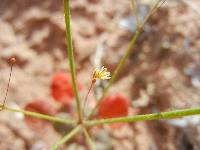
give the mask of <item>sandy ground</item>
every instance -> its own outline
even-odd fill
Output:
[[[189,6],[177,1],[170,1],[156,12],[145,27],[143,32],[139,38],[120,76],[111,89],[110,93],[122,92],[131,102],[130,115],[157,112],[183,108],[196,107],[200,105],[200,66],[199,62],[200,58],[200,16],[193,7]],[[62,0],[1,0],[0,5],[0,79],[1,99],[3,100],[7,84],[10,68],[7,60],[11,57],[16,57],[17,61],[14,67],[7,103],[13,107],[22,107],[27,103],[35,99],[40,98],[44,99],[56,107],[58,106],[52,99],[50,92],[50,85],[53,74],[61,70],[68,71],[69,69],[67,58],[65,39],[65,29]],[[113,71],[124,52],[130,41],[134,31],[133,13],[131,9],[129,1],[115,0],[71,0],[72,26],[77,73],[80,80],[88,87],[90,79],[95,66],[105,65],[111,71]],[[139,122],[130,124],[123,127],[117,131],[112,131],[107,127],[98,130],[94,135],[95,143],[99,150],[121,150],[125,149],[129,150],[196,150],[200,149],[200,118],[197,116],[189,119],[168,121],[159,121]],[[61,134],[55,131],[51,125],[47,125],[44,129],[35,131],[27,127],[23,120],[24,116],[19,114],[2,111],[0,115],[0,150],[46,150],[61,137]],[[77,137],[65,146],[70,150],[77,149],[87,149],[87,148],[81,137]],[[141,17],[149,10],[149,1],[141,1]],[[192,0],[196,7],[200,7],[198,0]],[[101,93],[101,85],[96,89],[97,93]],[[94,96],[92,93],[89,101],[94,102]],[[87,88],[81,94],[81,96],[85,95]]]

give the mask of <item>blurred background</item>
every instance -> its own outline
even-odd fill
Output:
[[[159,112],[177,109],[196,107],[200,106],[200,4],[199,0],[167,0],[165,4],[157,10],[155,14],[150,18],[129,57],[119,77],[108,94],[122,93],[130,102],[129,115]],[[14,57],[18,60],[13,69],[11,81],[7,101],[7,105],[14,108],[23,108],[29,103],[37,99],[41,99],[50,104],[56,109],[61,106],[52,98],[51,91],[51,81],[55,73],[62,71],[69,71],[67,56],[65,38],[65,27],[62,0],[0,0],[0,86],[1,92],[0,99],[3,101],[8,81],[10,71],[9,58]],[[136,19],[130,4],[130,0],[71,0],[72,30],[77,74],[84,87],[80,94],[82,99],[86,93],[89,87],[94,68],[104,65],[112,73],[128,45],[136,29]],[[179,119],[130,123],[121,127],[116,130],[106,126],[99,128],[95,128],[95,132],[92,135],[98,150],[200,150],[200,116],[193,116]],[[31,128],[24,120],[25,116],[21,114],[5,111],[0,111],[0,150],[48,150],[50,146],[62,137],[64,131],[71,129],[71,127],[54,127],[57,125],[47,124],[39,129]],[[76,137],[63,147],[63,149],[72,150],[83,150],[88,149],[82,135]],[[153,3],[153,0],[136,0],[139,18],[144,19]],[[89,111],[93,105],[97,96],[102,94],[102,88],[107,82],[98,83],[89,97]],[[73,118],[75,111],[74,100],[70,106],[73,111],[58,114]]]

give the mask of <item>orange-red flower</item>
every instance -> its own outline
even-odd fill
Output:
[[[56,111],[54,109],[50,104],[45,101],[40,99],[37,99],[27,104],[24,109],[28,111],[35,112],[47,115],[51,115],[51,116],[55,115]],[[37,128],[41,128],[46,121],[44,121],[44,120],[29,116],[25,116],[25,121],[28,126],[35,129]]]
[[[73,100],[74,96],[74,94],[72,82],[71,78],[70,73],[60,72],[58,73],[56,73],[53,77],[51,85],[51,93],[53,97],[56,101],[64,104],[69,102],[69,101]],[[78,89],[81,90],[82,88],[82,86],[80,82],[78,82]]]
[[[128,116],[128,112],[129,102],[122,94],[115,94],[117,95],[108,96],[103,99],[100,103],[98,114],[99,117],[102,118],[110,118],[123,117]],[[116,123],[109,126],[113,129],[116,129],[122,126],[124,124],[120,123]]]

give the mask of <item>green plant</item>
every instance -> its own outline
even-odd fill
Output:
[[[104,90],[102,97],[99,100],[96,105],[90,113],[88,117],[83,115],[83,110],[81,106],[80,99],[76,77],[75,66],[74,61],[73,50],[71,30],[70,23],[70,9],[69,0],[64,0],[64,8],[66,28],[66,40],[68,48],[68,60],[69,60],[71,76],[74,94],[76,100],[76,104],[78,116],[77,120],[70,120],[66,119],[38,113],[24,110],[11,108],[5,105],[5,97],[4,103],[0,105],[0,108],[5,110],[22,113],[28,116],[30,116],[62,124],[68,124],[76,126],[71,132],[67,133],[62,139],[53,145],[51,149],[55,150],[74,136],[80,132],[83,132],[86,138],[90,148],[93,150],[95,149],[95,145],[93,143],[88,130],[90,128],[97,125],[117,123],[125,123],[137,121],[153,120],[164,119],[176,118],[180,117],[200,114],[200,108],[194,108],[178,110],[168,112],[164,112],[151,114],[138,115],[125,117],[113,118],[104,119],[96,120],[92,119],[92,117],[99,106],[104,97],[122,69],[123,66],[131,51],[135,45],[136,41],[138,37],[142,31],[145,24],[149,18],[165,1],[157,0],[148,14],[144,20],[144,21],[139,20],[134,0],[131,0],[134,9],[134,13],[137,19],[138,25],[137,29],[129,45],[120,61],[115,70],[110,80],[108,86]],[[96,79],[95,73],[93,76],[92,85],[86,97],[86,101],[89,93]],[[104,74],[107,75],[109,74]],[[7,91],[6,94],[7,96]]]

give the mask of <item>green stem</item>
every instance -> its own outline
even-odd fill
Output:
[[[138,10],[136,6],[135,0],[131,0],[131,5],[136,19],[137,23],[137,27],[140,26],[140,21],[138,13]]]
[[[124,123],[140,121],[153,120],[166,119],[170,119],[182,117],[186,116],[195,115],[199,115],[200,113],[200,108],[190,108],[190,109],[174,110],[176,111],[165,112],[149,114],[142,115],[138,115],[127,117],[114,118],[108,119],[104,119],[88,121],[85,124],[88,126],[100,125],[105,124],[120,123]]]
[[[12,108],[4,105],[0,105],[0,108],[3,110],[7,110],[9,111],[23,113],[25,115],[34,117],[46,120],[53,122],[56,122],[64,124],[70,124],[74,125],[77,123],[74,121],[65,119],[57,117],[46,115],[34,112],[28,111],[25,110]]]
[[[77,110],[78,112],[79,122],[83,121],[82,120],[82,116],[80,100],[78,90],[76,78],[75,66],[73,52],[73,48],[71,32],[70,17],[70,7],[69,0],[64,0],[64,12],[65,16],[66,32],[66,40],[68,48],[68,57],[70,68],[71,75],[73,87],[73,90],[75,94]]]
[[[162,2],[161,4],[162,4],[166,1],[164,0],[163,3],[162,1],[158,0],[157,0],[155,4],[154,4],[149,12],[142,23],[141,24],[137,29],[127,49],[126,49],[124,54],[120,60],[120,61],[117,66],[110,80],[109,81],[108,85],[104,90],[102,95],[97,103],[90,113],[89,116],[90,119],[94,113],[99,106],[101,101],[107,93],[110,87],[112,86],[113,82],[114,82],[121,71],[131,51],[135,46],[135,44],[140,34],[143,29],[146,22],[147,22],[151,15],[155,13],[155,11],[162,5],[159,5],[161,1]]]
[[[87,130],[84,128],[83,131],[87,141],[90,148],[90,150],[96,150],[95,145],[94,145],[92,140]]]
[[[73,137],[80,131],[81,127],[82,126],[78,126],[75,128],[70,132],[66,135],[60,140],[52,146],[50,150],[57,150],[59,147],[60,146],[67,142],[68,141]]]
[[[95,106],[92,110],[89,115],[89,118],[93,117],[92,116],[95,112],[99,106],[101,101],[107,93],[109,89],[115,80],[118,74],[121,70],[121,69],[125,62],[127,57],[128,57],[130,52],[133,48],[138,37],[140,33],[139,31],[136,31],[133,37],[129,46],[126,50],[125,53],[121,59],[114,72],[110,80],[109,81],[108,85],[104,90],[102,95]]]

